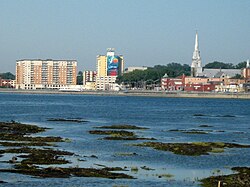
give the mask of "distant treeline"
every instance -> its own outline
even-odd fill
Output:
[[[150,67],[146,70],[136,70],[132,72],[126,73],[121,76],[118,76],[117,81],[117,83],[121,83],[130,84],[139,87],[152,84],[159,84],[162,77],[167,73],[168,77],[172,77],[174,78],[183,75],[189,76],[191,71],[191,69],[190,65],[185,64],[173,63],[169,63],[171,64],[163,65],[157,65],[153,67]],[[215,61],[205,65],[204,68],[213,69],[240,69],[246,67],[246,62],[241,62],[236,65],[234,65],[231,63],[227,63]]]
[[[215,61],[210,63],[209,63],[204,66],[204,68],[213,69],[220,69],[218,68],[225,69],[241,69],[246,67],[246,61],[238,63],[239,64],[235,65],[231,63],[227,63]]]

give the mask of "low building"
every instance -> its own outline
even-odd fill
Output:
[[[241,75],[241,69],[210,69],[204,68],[203,72],[198,76],[202,76],[210,78],[231,78],[236,76],[237,75]]]
[[[11,88],[15,88],[15,80],[7,79],[2,79],[0,76],[0,87]]]
[[[96,90],[96,82],[86,82],[85,86],[84,84],[84,89],[87,90]]]
[[[119,90],[119,86],[116,82],[116,76],[105,76],[103,77],[96,77],[96,90],[109,91],[115,91]]]
[[[124,73],[127,73],[132,72],[136,70],[142,70],[143,71],[148,69],[148,67],[143,66],[141,67],[129,67],[125,68]]]
[[[191,92],[210,92],[215,90],[215,85],[213,84],[206,83],[204,84],[199,83],[195,84],[185,84],[184,91]]]
[[[233,93],[244,92],[245,90],[243,86],[243,84],[242,84],[230,83],[232,84],[223,85],[225,84],[217,85],[215,87],[215,91],[218,92],[226,92]]]
[[[184,75],[176,78],[169,78],[167,74],[166,74],[162,77],[161,82],[161,87],[163,90],[170,91],[183,91],[184,89],[185,77]]]

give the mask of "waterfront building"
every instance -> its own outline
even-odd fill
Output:
[[[19,89],[57,89],[70,86],[72,85],[76,85],[77,65],[77,60],[55,60],[47,59],[49,60],[33,59],[26,59],[22,60],[16,60],[16,88]]]
[[[199,76],[200,73],[201,75],[202,71],[202,65],[200,53],[199,48],[198,37],[198,33],[196,32],[195,42],[195,46],[192,59],[191,70],[191,75],[192,77],[196,77]]]
[[[134,72],[132,71],[136,70],[140,70],[143,71],[148,69],[148,67],[143,66],[141,67],[129,67],[125,68],[124,73]]]
[[[0,87],[9,88],[14,88],[15,86],[15,80],[7,79],[2,79],[0,76]]]
[[[248,59],[247,61],[245,69],[244,67],[242,71],[242,76],[246,79],[250,79],[250,64]]]
[[[118,84],[116,82],[116,76],[106,76],[104,77],[96,77],[96,88],[97,90],[110,91],[119,91],[119,89],[120,89]]]
[[[213,84],[206,83],[200,84],[202,83],[198,83],[196,84],[185,84],[184,91],[189,92],[210,92],[215,90],[215,85]]]
[[[111,90],[117,87],[118,86],[114,86],[117,76],[122,75],[124,70],[124,59],[122,55],[115,55],[115,49],[113,48],[108,48],[107,50],[107,54],[105,55],[98,55],[97,58],[96,69],[97,73],[96,78],[96,89],[99,90]]]
[[[95,89],[95,85],[97,73],[96,71],[83,71],[83,86],[89,89]]]
[[[184,89],[185,75],[179,77],[173,78],[169,78],[167,74],[166,74],[162,77],[161,82],[161,87],[163,90],[170,91],[183,91]]]

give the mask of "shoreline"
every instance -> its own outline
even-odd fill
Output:
[[[112,91],[87,91],[73,92],[69,91],[49,90],[27,90],[7,89],[2,89],[4,88],[0,89],[0,93],[8,93],[29,94],[61,94],[82,95],[90,95],[111,96],[129,96],[150,97],[155,97],[176,98],[199,98],[230,99],[250,99],[250,93],[221,93],[201,92],[174,92],[154,91],[130,90],[125,92],[121,91],[116,91],[118,92]]]

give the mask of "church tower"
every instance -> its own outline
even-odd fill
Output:
[[[198,43],[198,33],[196,32],[195,42],[195,46],[192,59],[191,70],[191,75],[192,77],[196,77],[200,74],[202,73],[202,67],[200,53]]]

